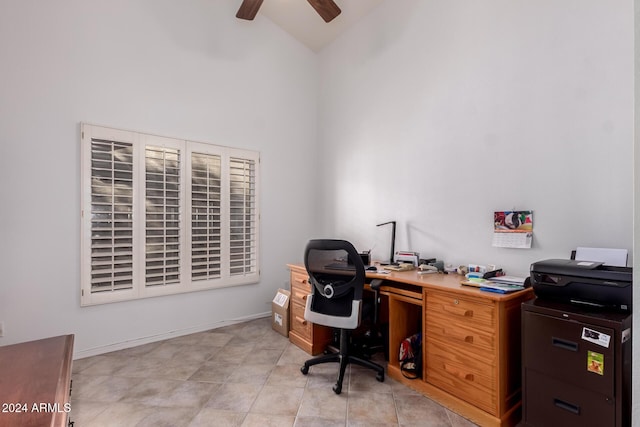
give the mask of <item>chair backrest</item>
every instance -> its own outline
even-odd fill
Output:
[[[312,293],[307,299],[305,310],[305,318],[311,322],[327,326],[340,328],[353,329],[359,325],[363,291],[365,279],[365,271],[363,261],[352,244],[345,240],[325,239],[310,240],[306,247],[304,255],[304,262],[312,287]]]

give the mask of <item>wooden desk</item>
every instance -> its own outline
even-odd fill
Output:
[[[382,274],[367,272],[367,278],[386,280],[379,291],[388,301],[389,333],[389,361],[387,367],[388,376],[418,391],[448,408],[482,426],[514,426],[521,420],[521,320],[520,307],[523,302],[534,297],[532,289],[509,294],[498,294],[460,285],[462,277],[456,274],[432,274],[420,275],[415,271]],[[304,305],[304,292],[311,292],[304,265],[288,264],[292,279],[292,312],[290,340],[309,352],[323,348],[325,336],[320,333],[305,335],[296,330],[294,315],[297,305]],[[407,379],[401,373],[398,358],[398,351],[401,340],[419,331],[423,333],[423,367],[422,378],[414,380]],[[313,331],[313,326],[307,322],[306,328]],[[320,337],[316,344],[316,334]]]
[[[71,374],[72,354],[74,335],[67,335],[0,347],[0,426],[11,426],[38,427],[45,426],[66,426],[68,422]]]

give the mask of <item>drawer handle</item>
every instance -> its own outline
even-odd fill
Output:
[[[470,381],[474,381],[474,375],[469,373],[465,374],[463,373],[459,370],[451,367],[445,363],[444,366],[445,371],[459,378],[461,378]]]
[[[448,328],[443,328],[443,335],[458,340],[463,341],[467,343],[471,343],[471,345],[474,341],[474,337],[470,335],[465,335],[461,334],[454,330],[446,329]]]
[[[296,292],[295,295],[296,298],[301,300],[305,302],[308,297],[308,294],[305,292]]]
[[[473,317],[473,310],[468,310],[457,307],[452,307],[444,306],[444,311],[461,316],[468,317]]]
[[[552,337],[552,345],[565,350],[577,352],[578,348],[578,344],[574,342],[561,339],[562,338]]]
[[[307,325],[307,323],[306,319],[302,318],[298,316],[296,316],[296,320],[301,324],[305,326]]]
[[[580,413],[580,406],[572,404],[557,398],[554,398],[553,401],[554,405],[562,409],[577,415],[581,414]]]

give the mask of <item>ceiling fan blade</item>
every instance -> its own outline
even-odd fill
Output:
[[[254,19],[263,1],[264,0],[243,0],[243,1],[236,15],[237,18],[241,19],[250,20]]]
[[[335,2],[331,0],[307,0],[311,5],[324,20],[326,22],[330,22],[335,18],[341,13],[341,9],[337,6]]]

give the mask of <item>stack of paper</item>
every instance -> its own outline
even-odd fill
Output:
[[[496,283],[484,283],[480,288],[480,290],[484,291],[502,293],[507,293],[519,291],[524,289],[524,287],[519,285],[506,284]]]
[[[491,281],[498,283],[512,285],[524,286],[525,278],[521,277],[512,276],[508,276],[504,275],[506,276],[498,276],[491,278]]]
[[[523,285],[525,279],[511,276],[501,276],[499,277],[494,277],[490,280],[479,278],[469,278],[468,280],[460,282],[463,285],[477,287],[484,291],[502,293],[507,293],[519,291],[524,289]],[[506,280],[500,281],[496,280],[497,279],[506,278]]]

